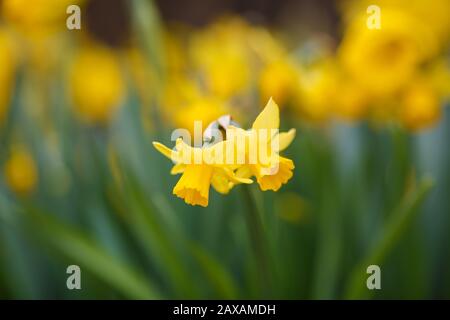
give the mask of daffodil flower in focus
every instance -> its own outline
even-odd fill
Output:
[[[244,165],[237,169],[236,174],[239,178],[249,178],[254,175],[262,191],[270,190],[275,191],[279,190],[282,185],[287,183],[292,178],[293,174],[294,164],[292,160],[279,155],[279,152],[287,148],[294,139],[296,131],[292,129],[287,132],[279,133],[279,107],[271,98],[263,110],[258,116],[254,122],[251,129],[247,131],[239,128],[230,128],[227,132],[227,136],[234,130],[233,136],[238,140],[246,139],[245,152],[246,157]],[[262,147],[266,149],[265,152],[261,152]],[[238,150],[237,153],[243,152]]]
[[[183,174],[173,189],[173,194],[183,199],[187,203],[193,205],[208,206],[210,184],[218,193],[227,194],[234,185],[242,183],[248,184],[252,183],[252,179],[236,177],[233,171],[234,164],[227,164],[224,158],[228,141],[223,141],[208,147],[199,148],[188,146],[181,138],[177,140],[175,150],[172,150],[158,142],[153,143],[154,147],[164,155],[173,161],[175,164],[171,171],[171,174]]]

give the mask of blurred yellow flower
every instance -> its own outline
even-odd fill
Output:
[[[274,37],[266,28],[250,24],[240,17],[226,16],[199,30],[193,30],[179,26],[171,33],[165,36],[166,61],[168,74],[163,96],[163,108],[162,113],[175,125],[187,128],[192,126],[193,119],[209,122],[224,114],[234,114],[234,119],[238,119],[252,109],[255,104],[255,88],[264,101],[273,96],[284,105],[291,99],[298,85],[298,68],[279,39]],[[239,104],[239,109],[233,107]]]
[[[355,83],[347,80],[348,79],[338,79],[340,80],[337,84],[337,88],[335,96],[335,99],[333,99],[332,104],[335,105],[335,109],[334,113],[339,117],[345,120],[354,121],[362,120],[361,119],[366,116],[368,110],[369,104],[369,97],[367,93]]]
[[[195,121],[201,121],[203,130],[205,130],[207,126],[221,116],[230,113],[230,109],[226,103],[221,100],[217,98],[211,97],[199,97],[182,107],[180,107],[178,111],[174,115],[173,121],[176,126],[180,128],[184,128],[189,130],[191,134],[194,133],[194,125]]]
[[[7,184],[11,190],[21,195],[27,194],[33,191],[37,185],[38,179],[38,173],[36,165],[34,160],[31,154],[25,149],[18,147],[13,150],[9,158],[6,163],[4,170]]]
[[[450,21],[449,17],[450,7],[450,1],[446,0],[434,0],[430,1],[414,0],[397,0],[398,3],[388,2],[398,6],[402,10],[408,10],[420,20],[424,26],[431,29],[431,33],[440,41],[439,47],[446,47],[450,38]]]
[[[171,30],[164,33],[163,36],[163,42],[165,53],[165,60],[167,72],[171,75],[177,74],[178,75],[186,71],[188,67],[188,59],[186,59],[185,48],[180,35],[184,31],[177,28],[172,28]]]
[[[16,62],[14,46],[12,40],[6,30],[0,27],[0,126],[4,119],[7,112],[14,84],[14,75],[16,66]]]
[[[65,19],[67,18],[66,9],[68,6],[73,4],[78,5],[82,4],[85,0],[35,0],[31,1],[27,0],[3,0],[1,4],[1,9],[0,11],[7,22],[23,33],[28,36],[33,36],[46,34],[52,31],[66,29]]]
[[[434,61],[425,72],[426,76],[433,88],[442,99],[450,100],[450,62],[446,61],[446,60],[442,58]]]
[[[110,120],[122,102],[126,91],[118,56],[111,50],[103,47],[95,46],[80,49],[82,50],[77,53],[71,66],[70,77],[71,92],[74,100],[74,107],[77,114],[84,120],[90,123],[104,123]]]
[[[189,48],[189,52],[193,65],[194,69],[200,71],[200,76],[209,92],[222,98],[228,98],[234,95],[238,94],[249,86],[251,77],[251,62],[248,52],[248,47],[245,41],[247,26],[242,20],[236,19],[223,19],[209,26],[204,30],[194,33],[190,41]]]
[[[450,12],[450,2],[447,0],[432,0],[428,1],[418,0],[378,0],[375,2],[371,0],[351,0],[349,1],[342,1],[338,3],[342,7],[344,21],[349,24],[360,14],[366,15],[366,9],[371,5],[376,5],[380,7],[381,11],[381,26],[383,29],[384,19],[384,14],[385,10],[395,10],[400,11],[416,20],[416,24],[412,30],[417,36],[424,36],[429,37],[428,41],[432,40],[435,46],[429,46],[426,50],[436,49],[436,46],[447,46],[450,34],[450,21],[448,18],[448,12]],[[441,42],[438,45],[437,41]]]
[[[206,159],[215,157],[217,153],[225,154],[226,142],[220,142],[210,147],[198,148],[193,148],[189,146],[179,138],[176,143],[176,149],[172,150],[157,142],[153,143],[154,147],[164,155],[176,163],[171,172],[173,174],[183,174],[173,190],[173,194],[183,199],[187,203],[193,205],[208,206],[209,200],[209,191],[211,184],[218,193],[227,194],[234,184],[243,183],[248,184],[253,182],[249,179],[237,178],[232,170],[233,166],[223,163],[209,163]]]
[[[163,114],[167,115],[172,116],[174,112],[179,112],[178,107],[189,104],[200,97],[201,93],[195,81],[192,80],[185,76],[178,74],[173,74],[167,79],[166,84],[163,90],[162,100]]]
[[[367,91],[376,96],[383,96],[393,94],[405,86],[414,73],[419,64],[434,48],[432,39],[420,36],[421,32],[420,27],[421,23],[405,12],[382,7],[382,25],[380,30],[367,28],[365,22],[366,16],[357,16],[347,29],[339,50],[339,57],[346,72]]]
[[[261,94],[261,98],[265,101],[272,97],[283,107],[291,97],[298,83],[298,78],[299,74],[298,69],[286,56],[282,59],[271,62],[264,66],[260,76],[259,83]]]
[[[419,80],[415,82],[405,91],[400,112],[400,121],[406,128],[412,131],[415,131],[429,127],[435,124],[440,119],[441,113],[441,109],[437,95],[427,83]]]
[[[213,121],[223,115],[231,113],[231,107],[225,100],[219,97],[204,93],[199,89],[196,82],[186,77],[174,75],[168,80],[163,94],[162,107],[161,111],[163,115],[171,125],[177,128],[184,128],[189,130],[193,134],[195,121],[202,121],[203,130]]]
[[[249,49],[256,57],[263,66],[278,61],[282,60],[288,57],[288,52],[283,42],[266,28],[261,26],[252,26],[250,29],[249,26],[246,30],[246,36],[245,41],[249,48]]]
[[[335,99],[337,92],[337,77],[338,75],[335,63],[332,59],[326,57],[326,59],[318,61],[312,65],[302,69],[302,75],[299,79],[297,91],[295,95],[296,99],[295,107],[302,118],[314,122],[321,123],[329,119],[332,115],[334,104],[336,103]]]
[[[337,101],[337,110],[339,115],[344,111],[356,111],[356,117],[366,115],[375,122],[398,121],[408,130],[415,131],[429,127],[437,122],[441,113],[440,101],[449,97],[449,69],[447,64],[440,56],[449,45],[450,23],[447,16],[450,9],[450,2],[446,0],[439,0],[428,2],[417,0],[401,0],[395,1],[381,0],[376,3],[381,9],[381,29],[369,29],[366,25],[367,14],[366,9],[372,2],[368,0],[361,1],[348,1],[343,3],[344,15],[346,26],[343,40],[338,50],[338,59],[345,79],[339,81]],[[362,110],[353,107],[363,106]]]

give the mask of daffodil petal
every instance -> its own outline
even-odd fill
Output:
[[[237,184],[252,184],[253,182],[253,180],[251,179],[241,178],[237,177],[233,177],[232,181]]]
[[[178,158],[178,153],[175,151],[158,142],[153,142],[153,146],[161,153],[168,158],[176,162],[177,162]]]
[[[282,151],[286,149],[292,142],[295,137],[296,133],[296,129],[291,129],[287,132],[283,132],[278,134],[279,151]]]
[[[242,178],[247,179],[251,177],[253,175],[250,167],[246,165],[245,165],[243,166],[242,166],[236,170],[235,175],[238,178]]]
[[[189,148],[189,146],[184,142],[182,138],[177,138],[176,141],[175,146],[178,151],[180,151],[186,148]]]
[[[184,172],[184,171],[186,167],[186,166],[187,165],[179,163],[181,164],[177,164],[173,166],[170,173],[173,175],[179,174]]]
[[[236,176],[234,171],[228,167],[216,167],[215,169],[217,173],[217,171],[221,171],[223,175],[225,175],[229,180],[231,182],[234,184],[250,184],[254,182],[250,179]]]
[[[194,205],[199,205],[204,207],[208,206],[209,198],[209,190],[213,169],[211,166],[203,165],[187,165],[181,177],[175,186],[173,190],[173,194],[183,199],[187,204]]]
[[[252,128],[255,129],[278,129],[280,120],[279,119],[279,108],[272,98],[270,98],[269,101],[263,110],[258,116],[254,122]]]
[[[280,161],[279,165],[278,172],[272,175],[266,175],[257,177],[257,181],[262,191],[272,190],[273,191],[278,191],[282,185],[287,183],[291,179],[293,175],[293,170],[295,167],[293,161],[287,158],[280,157]]]
[[[234,185],[230,180],[225,172],[221,170],[215,170],[214,172],[211,180],[211,184],[216,191],[222,194],[228,194],[231,189]]]

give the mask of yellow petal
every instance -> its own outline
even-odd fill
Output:
[[[177,138],[176,141],[175,146],[176,144],[176,148],[179,152],[180,151],[186,148],[190,148],[190,146],[189,146],[184,142],[182,138]]]
[[[235,176],[238,178],[242,178],[246,179],[251,177],[253,175],[250,166],[246,165],[245,165],[236,170]]]
[[[227,168],[221,168],[226,174],[230,180],[232,182],[235,184],[251,184],[254,182],[248,177],[239,177],[231,170]]]
[[[232,180],[234,183],[245,184],[252,184],[253,182],[253,180],[251,179],[240,178],[235,176]]]
[[[278,105],[274,102],[272,98],[270,98],[269,101],[262,112],[260,113],[254,122],[252,128],[255,129],[278,129],[279,127],[279,109]]]
[[[287,132],[285,132],[279,133],[278,137],[279,141],[279,151],[285,150],[292,142],[295,137],[296,133],[296,131],[295,129],[291,129]]]
[[[187,165],[183,174],[178,182],[175,186],[173,190],[173,194],[183,199],[187,204],[194,205],[199,205],[205,207],[208,205],[209,191],[213,169],[211,166],[203,165]]]
[[[279,165],[278,172],[272,175],[266,175],[258,177],[257,181],[262,191],[272,190],[273,191],[278,191],[283,184],[285,184],[292,178],[293,174],[292,170],[295,168],[294,164],[292,160],[286,158],[280,157],[280,161]]]
[[[153,146],[161,153],[168,158],[174,161],[176,161],[178,160],[178,156],[177,152],[173,150],[158,142],[153,142]]]
[[[186,167],[186,165],[184,164],[177,164],[173,166],[170,173],[173,175],[179,174],[184,172],[184,171]]]
[[[230,180],[224,171],[220,170],[215,170],[212,177],[211,182],[212,185],[214,189],[218,192],[222,194],[228,194],[231,189],[234,185]]]

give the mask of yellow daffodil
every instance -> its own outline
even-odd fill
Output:
[[[1,4],[1,11],[6,21],[28,36],[44,35],[57,30],[61,30],[66,27],[65,20],[67,16],[66,11],[67,7],[72,4],[81,5],[86,0],[35,0],[31,1],[25,0],[3,0]]]
[[[353,82],[346,79],[342,79],[337,85],[337,89],[334,101],[333,102],[335,106],[335,114],[342,119],[350,121],[354,121],[361,120],[367,113],[369,105],[369,97],[367,93],[360,86]]]
[[[426,72],[427,79],[432,86],[434,90],[436,90],[437,94],[444,99],[449,100],[450,98],[450,62],[446,61],[447,60],[440,58],[442,59],[438,59],[431,64]]]
[[[343,20],[349,24],[354,20],[355,16],[366,14],[366,9],[371,5],[377,5],[381,10],[381,28],[383,28],[384,12],[391,10],[398,10],[412,17],[416,20],[416,24],[411,32],[418,36],[427,36],[433,38],[433,41],[439,40],[441,42],[440,46],[447,46],[448,38],[450,34],[450,21],[448,18],[448,13],[450,10],[450,2],[447,0],[434,0],[430,2],[421,0],[379,0],[375,1],[369,0],[340,1],[339,3],[343,10]],[[427,50],[433,49],[430,46]]]
[[[202,123],[203,130],[206,129],[206,126],[221,116],[230,113],[230,109],[226,103],[220,99],[212,97],[197,97],[187,104],[177,109],[179,111],[175,113],[172,120],[177,127],[184,128],[188,129],[193,135],[194,131],[194,125],[195,121],[201,121]]]
[[[426,82],[416,81],[405,92],[400,112],[400,121],[406,128],[412,131],[417,131],[432,126],[440,119],[441,113],[441,109],[437,95]]]
[[[423,30],[419,28],[421,22],[405,12],[389,8],[383,8],[381,29],[369,29],[366,25],[366,16],[357,16],[347,29],[339,50],[339,58],[346,72],[367,91],[377,96],[384,96],[396,93],[405,86],[414,73],[419,63],[433,51],[435,47],[431,37],[420,35]]]
[[[195,82],[186,77],[174,76],[169,80],[164,92],[162,105],[165,107],[161,110],[162,115],[176,128],[184,128],[190,131],[191,135],[194,133],[194,127],[195,121],[201,121],[203,130],[206,129],[207,125],[223,115],[231,113],[231,107],[225,100],[215,96],[203,94]]]
[[[249,87],[251,76],[251,61],[245,40],[246,38],[248,27],[242,20],[236,19],[223,19],[205,29],[194,34],[190,40],[189,49],[189,54],[193,63],[194,69],[199,71],[200,76],[209,92],[222,98],[228,98],[238,94]]]
[[[448,44],[450,33],[450,19],[448,19],[448,12],[450,12],[450,1],[444,0],[433,0],[432,2],[428,2],[420,0],[404,0],[398,1],[398,0],[394,3],[402,10],[408,10],[418,18],[422,22],[422,26],[431,29],[431,33],[436,36],[439,41],[440,39],[440,46],[445,48]]]
[[[228,142],[224,141],[209,147],[198,148],[189,146],[179,138],[176,143],[176,149],[172,150],[157,142],[153,143],[154,147],[164,155],[173,161],[175,165],[172,169],[171,174],[183,174],[173,189],[173,194],[183,199],[187,203],[193,205],[208,206],[209,198],[209,191],[211,184],[218,193],[226,194],[235,184],[242,183],[253,183],[250,179],[236,177],[232,170],[234,166],[227,164],[224,157]]]
[[[188,68],[188,62],[185,55],[185,50],[184,45],[181,34],[184,35],[184,31],[179,28],[172,27],[168,32],[163,32],[163,43],[165,55],[165,66],[168,74],[179,74],[185,72]]]
[[[432,5],[419,0],[400,0],[396,1],[380,0],[376,4],[381,10],[379,29],[366,27],[367,14],[366,9],[373,3],[368,0],[361,1],[348,1],[344,7],[344,19],[346,26],[344,37],[338,51],[338,61],[345,77],[339,81],[335,104],[338,115],[351,119],[367,115],[376,123],[381,124],[392,121],[397,121],[409,130],[414,131],[429,127],[437,122],[441,113],[440,100],[447,96],[448,89],[445,63],[437,57],[441,50],[447,46],[450,24],[445,16],[450,8],[450,2],[443,0],[436,0]],[[418,74],[422,79],[417,82]]]
[[[295,137],[295,128],[285,133],[279,133],[279,108],[271,98],[267,105],[254,122],[251,130],[247,131],[230,126],[227,130],[227,139],[212,145],[200,148],[187,145],[181,138],[177,140],[175,150],[172,150],[157,142],[152,143],[155,148],[175,163],[171,174],[183,174],[173,190],[173,194],[184,199],[187,204],[208,206],[209,192],[211,184],[218,193],[227,194],[234,185],[242,183],[248,184],[252,183],[250,177],[255,176],[260,187],[263,191],[268,190],[276,191],[293,176],[294,165],[292,160],[279,156],[279,152],[287,148]]]
[[[9,102],[14,82],[14,75],[16,63],[14,48],[12,40],[6,30],[0,28],[0,125],[2,123],[8,109]]]
[[[125,84],[122,75],[118,57],[110,50],[105,47],[91,47],[82,49],[76,56],[71,68],[70,81],[75,109],[78,115],[84,120],[91,123],[105,123],[110,119],[121,103],[125,93]]]
[[[268,63],[263,69],[260,76],[259,83],[262,98],[266,102],[270,97],[274,97],[282,107],[288,101],[292,94],[295,86],[298,84],[298,70],[293,63],[289,61],[288,56],[283,59]]]
[[[285,157],[279,156],[279,152],[284,150],[290,145],[294,138],[296,133],[295,129],[282,133],[278,133],[279,123],[279,107],[271,98],[263,110],[258,116],[254,122],[251,129],[247,131],[242,129],[234,128],[228,130],[227,135],[233,131],[234,136],[238,141],[243,137],[246,141],[244,145],[245,150],[237,150],[238,155],[245,151],[245,164],[236,170],[236,175],[241,178],[249,178],[254,175],[262,191],[270,190],[275,191],[279,190],[282,185],[287,183],[292,178],[293,174],[294,165],[293,161]]]
[[[38,172],[33,158],[30,153],[26,150],[22,148],[18,148],[13,151],[5,166],[5,173],[6,181],[11,190],[21,195],[27,194],[33,191],[36,186],[38,179]]]
[[[322,123],[329,119],[332,114],[333,108],[332,100],[334,102],[337,92],[337,68],[334,61],[330,58],[327,58],[316,62],[312,65],[302,69],[302,76],[299,78],[298,87],[295,95],[296,99],[295,108],[301,117],[312,122],[318,123]]]

